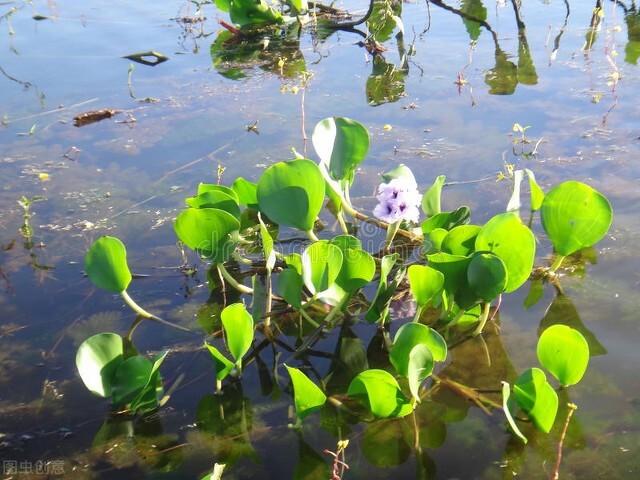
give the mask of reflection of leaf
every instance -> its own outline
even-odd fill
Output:
[[[524,85],[536,85],[538,82],[538,78],[534,63],[531,54],[531,52],[525,37],[521,35],[519,36],[518,57],[518,82]]]
[[[390,2],[386,0],[373,0],[375,1],[372,13],[366,23],[373,39],[381,43],[390,39],[392,34],[396,27],[397,23],[394,16],[401,17],[402,11],[402,2]]]
[[[299,436],[298,448],[299,456],[298,462],[295,468],[293,475],[293,480],[325,480],[330,477],[329,467],[325,459],[314,450]]]
[[[372,74],[368,78],[366,84],[366,92],[367,102],[371,105],[375,106],[387,103],[391,103],[395,102],[404,96],[405,88],[405,78],[407,74],[406,70],[401,69],[392,64],[386,62],[382,56],[375,56],[373,60]]]
[[[482,3],[482,0],[462,0],[460,11],[464,13],[466,16],[462,18],[471,40],[474,41],[478,39],[481,33],[481,24],[478,22],[470,19],[469,17],[480,20],[486,21],[487,17],[487,10]]]
[[[566,325],[580,332],[585,338],[589,346],[590,356],[596,356],[606,354],[607,350],[599,341],[593,332],[588,329],[583,323],[575,306],[569,297],[565,295],[557,295],[547,310],[545,316],[541,321],[538,331],[539,334],[547,328],[553,325],[558,324]]]
[[[496,65],[485,74],[485,82],[490,88],[489,93],[496,95],[509,95],[514,93],[518,82],[517,73],[517,67],[514,63],[510,61],[508,55],[500,49],[496,49],[495,56]]]
[[[382,421],[369,424],[365,427],[362,443],[362,450],[365,457],[372,465],[380,468],[391,467],[403,464],[409,457],[411,453],[411,448],[404,437],[411,432],[403,432],[408,429],[405,423],[401,418],[396,420]]]

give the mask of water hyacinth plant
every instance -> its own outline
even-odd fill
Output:
[[[520,219],[520,190],[518,185],[505,212],[496,212],[484,223],[472,223],[470,208],[462,205],[447,211],[442,208],[446,177],[438,176],[422,194],[412,171],[404,164],[382,174],[371,216],[355,206],[350,191],[370,146],[367,128],[352,119],[333,117],[318,122],[312,140],[318,159],[298,158],[277,162],[267,167],[255,183],[239,177],[228,186],[201,182],[174,222],[177,239],[209,268],[208,283],[213,293],[236,291],[242,298],[221,306],[218,327],[204,333],[204,348],[213,360],[216,391],[219,395],[242,384],[242,373],[252,362],[258,363],[261,348],[283,349],[284,359],[277,355],[272,382],[291,395],[297,425],[318,411],[345,414],[367,421],[406,417],[440,387],[448,388],[486,410],[501,409],[514,434],[526,441],[519,424],[523,414],[542,432],[550,432],[558,412],[558,396],[544,369],[563,387],[577,384],[586,372],[590,351],[583,333],[566,325],[550,325],[542,331],[536,350],[541,368],[532,367],[513,378],[505,376],[496,387],[502,392],[502,403],[445,376],[451,348],[486,334],[487,327],[497,322],[502,296],[517,291],[535,274],[541,282],[552,281],[559,288],[557,274],[564,258],[603,239],[612,222],[612,207],[603,195],[579,181],[564,182],[545,193],[530,171],[518,173],[519,180],[529,175],[532,212],[538,211],[548,239],[536,238],[531,226]],[[164,355],[152,361],[137,354],[126,354],[121,336],[107,332],[87,340],[78,350],[77,367],[87,389],[135,412],[159,407],[158,392],[162,386],[159,371]],[[340,325],[346,365],[363,355],[347,351],[360,341],[356,338],[343,338],[343,332],[361,319],[362,328],[375,331],[376,350],[382,357],[375,366],[362,361],[352,369],[332,368],[324,375],[294,362],[313,351],[317,341]],[[114,237],[101,237],[90,247],[85,264],[88,277],[96,286],[121,295],[138,316],[167,323],[136,305],[125,292],[132,280],[123,243]],[[390,304],[404,298],[416,303],[415,315],[401,322],[391,314]],[[361,227],[366,222],[385,232],[386,241],[376,249]],[[336,233],[318,229],[326,204],[341,230]],[[557,255],[552,263],[537,265],[537,252],[546,245]],[[306,238],[295,251],[286,237],[298,231]],[[297,342],[291,347],[283,339],[294,325]],[[286,368],[290,381],[277,383]]]

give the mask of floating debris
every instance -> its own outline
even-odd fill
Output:
[[[120,112],[119,110],[109,109],[101,109],[87,112],[80,114],[74,117],[74,124],[76,127],[80,127],[84,126],[104,120],[112,117]]]

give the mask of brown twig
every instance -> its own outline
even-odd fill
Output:
[[[550,477],[551,480],[559,480],[559,471],[562,459],[563,447],[564,442],[567,432],[570,421],[575,411],[578,408],[576,404],[572,403],[568,403],[567,405],[569,409],[557,448],[557,457],[554,469],[552,474]]]

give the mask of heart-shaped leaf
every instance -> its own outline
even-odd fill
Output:
[[[431,353],[433,361],[445,361],[447,354],[447,346],[445,341],[439,333],[426,325],[414,322],[410,322],[403,325],[396,334],[389,355],[390,361],[400,376],[407,376],[410,353],[416,345],[425,345]]]
[[[230,196],[234,199],[236,203],[240,203],[239,198],[237,194],[233,188],[222,185],[216,184],[212,184],[200,183],[198,184],[196,197],[205,193],[215,191],[224,193]]]
[[[123,361],[123,341],[120,335],[113,333],[99,333],[89,338],[82,343],[78,349],[76,356],[76,367],[83,382],[88,390],[97,395],[106,398],[111,396],[113,381],[113,377],[117,368]]]
[[[508,282],[508,275],[504,263],[496,254],[476,252],[472,257],[467,268],[467,281],[474,294],[485,302],[490,302],[503,292]]]
[[[257,196],[257,185],[254,183],[247,180],[242,177],[237,177],[234,181],[231,188],[237,196],[239,204],[247,206],[254,207],[258,205]]]
[[[450,230],[456,226],[468,224],[470,220],[470,210],[467,206],[463,206],[453,211],[438,213],[424,221],[421,226],[422,230],[425,235],[430,233],[434,230],[440,228],[447,230]]]
[[[315,294],[328,289],[335,283],[341,270],[343,262],[343,256],[340,248],[326,241],[322,240],[313,243],[306,248],[302,255],[303,275],[304,283],[311,293]]]
[[[343,117],[329,117],[319,122],[315,127],[312,137],[312,142],[321,162],[325,164],[334,180],[344,180],[352,184],[356,169],[366,156],[369,148],[369,133],[363,125],[351,119]]]
[[[537,348],[537,355],[541,365],[545,368],[564,386],[576,385],[582,378],[587,369],[590,355],[588,343],[585,338],[580,332],[565,325],[557,324],[544,330],[538,341]]]
[[[111,292],[119,293],[127,289],[132,279],[132,277],[127,263],[126,249],[124,245],[118,238],[109,236],[103,236],[94,242],[88,251],[85,257],[85,271],[92,282],[98,287]]]
[[[216,379],[220,381],[224,380],[231,372],[235,367],[234,363],[228,360],[216,347],[205,342],[205,346],[210,354],[214,363],[214,367],[216,372]]]
[[[249,349],[254,337],[254,322],[251,315],[242,303],[236,303],[228,306],[221,312],[221,319],[225,334],[227,346],[230,352],[235,360],[238,367],[241,367],[242,358]]]
[[[216,263],[224,263],[234,251],[236,242],[231,238],[231,234],[238,231],[240,227],[239,221],[231,214],[222,210],[210,208],[195,209],[190,207],[179,214],[174,224],[174,229],[179,239],[188,247]]]
[[[138,355],[125,359],[118,367],[114,375],[113,380],[112,398],[114,405],[121,406],[132,402],[142,391],[150,378],[152,373],[153,365],[151,361],[143,356]]]
[[[279,162],[267,168],[260,178],[257,188],[257,197],[260,210],[276,223],[297,228],[304,231],[311,230],[324,202],[325,192],[325,182],[317,165],[309,159],[301,159],[285,162]]]
[[[392,375],[384,370],[374,369],[362,371],[351,382],[347,391],[347,395],[360,401],[367,406],[373,415],[380,418],[396,418],[405,416],[412,412],[413,408],[400,389],[398,383]]]
[[[411,292],[417,304],[423,308],[434,303],[435,300],[440,298],[444,285],[445,278],[441,272],[435,269],[425,265],[420,265],[414,264],[409,267],[407,271]]]
[[[297,416],[301,421],[307,416],[321,408],[325,403],[327,398],[323,391],[307,377],[303,372],[296,368],[285,365],[292,382],[294,393],[294,402]]]
[[[281,296],[293,307],[297,309],[301,309],[301,298],[303,283],[302,276],[293,268],[289,267],[280,272],[277,278],[278,286],[278,290]]]
[[[513,388],[513,395],[520,408],[527,413],[537,427],[547,434],[551,429],[555,420],[558,408],[558,395],[547,381],[544,372],[537,368],[531,368],[524,372],[516,381]]]
[[[466,284],[466,270],[470,260],[467,256],[453,255],[446,253],[435,253],[437,254],[427,255],[427,259],[430,266],[440,272],[444,275],[444,290],[448,293],[454,293]]]
[[[537,182],[534,173],[529,169],[525,169],[526,174],[527,173],[530,190],[530,195],[531,211],[538,211],[541,207],[545,196],[544,192]]]
[[[450,230],[444,238],[442,239],[440,249],[442,252],[449,253],[453,255],[458,255],[467,256],[474,252],[476,238],[482,227],[475,225],[458,225]]]
[[[567,181],[555,187],[545,196],[541,209],[541,217],[543,226],[553,245],[556,252],[561,255],[566,256],[584,248],[592,246],[601,240],[610,228],[613,215],[611,206],[606,197],[588,185],[575,181]]]
[[[205,208],[213,208],[223,210],[238,218],[240,217],[240,209],[237,200],[226,192],[218,190],[210,190],[197,195],[198,196],[190,197],[185,199],[187,206],[198,209]]]
[[[375,261],[369,253],[361,249],[361,242],[356,238],[349,235],[341,235],[332,239],[330,243],[336,246],[341,250],[343,258],[341,270],[336,281],[337,285],[346,292],[352,292],[367,285],[374,277],[376,270],[376,266]]]
[[[483,226],[476,239],[475,251],[488,251],[498,256],[503,261],[507,271],[508,277],[505,291],[509,293],[520,287],[529,277],[534,263],[536,247],[534,233],[522,223],[518,215],[513,212],[507,212],[493,217]]]

